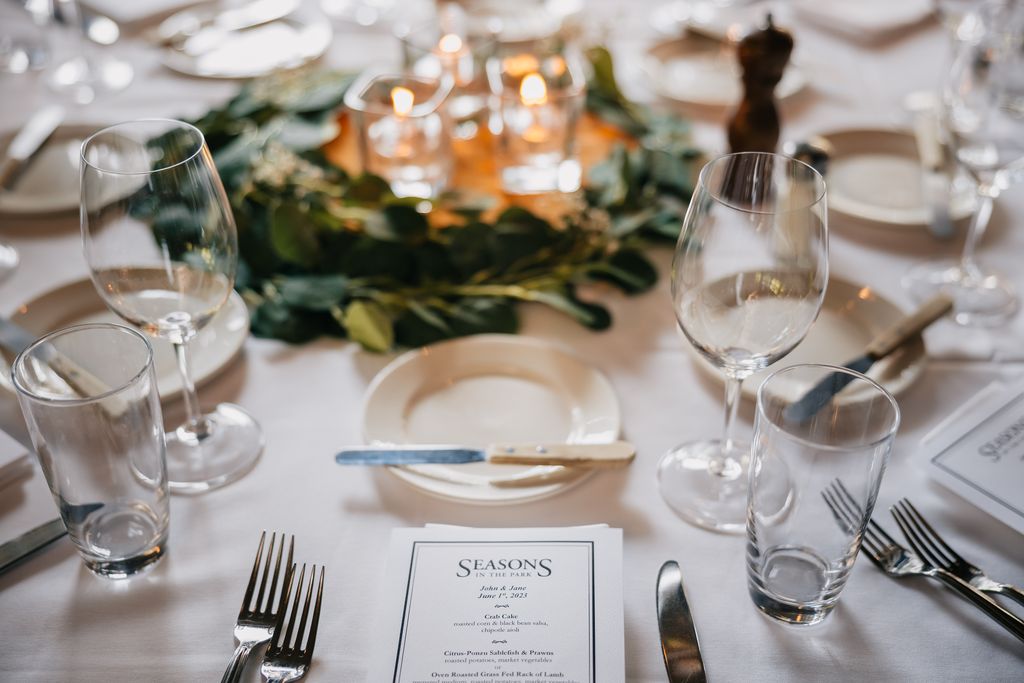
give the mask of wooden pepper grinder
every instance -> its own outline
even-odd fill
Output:
[[[742,70],[743,98],[729,120],[727,128],[729,145],[732,152],[775,152],[780,134],[780,124],[778,110],[775,102],[774,91],[783,75],[793,48],[793,39],[790,33],[774,26],[771,14],[767,14],[765,27],[749,34],[741,40],[738,46],[738,57]]]

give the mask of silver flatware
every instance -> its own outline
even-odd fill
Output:
[[[869,344],[864,355],[843,363],[843,367],[864,374],[878,361],[894,352],[904,344],[950,311],[953,306],[953,301],[947,294],[939,293],[913,313],[903,318],[877,336]],[[844,373],[832,373],[806,392],[799,400],[787,407],[784,415],[788,420],[799,423],[806,421],[816,414],[837,394],[853,380],[855,376]]]
[[[678,564],[674,561],[668,561],[660,568],[657,584],[657,612],[663,655],[670,683],[702,683],[707,680],[700,652],[699,642],[683,586],[681,572]]]
[[[315,645],[321,609],[324,584],[324,567],[320,567],[318,580],[316,564],[312,566],[304,603],[300,606],[307,565],[303,564],[294,593],[294,600],[286,618],[286,610],[282,607],[275,629],[275,633],[261,664],[261,673],[267,683],[285,683],[301,679],[308,673]],[[288,590],[284,596],[287,601],[295,574],[295,566],[292,565],[288,580]],[[314,588],[314,584],[318,584],[315,603],[311,617],[310,609]],[[304,636],[308,625],[308,639]]]
[[[1024,605],[1024,591],[1014,585],[1001,583],[990,578],[978,567],[970,563],[951,548],[916,509],[908,499],[904,498],[890,509],[908,542],[915,551],[936,567],[946,570],[980,590],[992,594],[1004,595]]]
[[[869,560],[891,577],[898,578],[925,576],[937,580],[977,607],[1019,639],[1024,641],[1024,621],[976,588],[947,571],[933,566],[916,554],[897,543],[879,524],[869,519],[863,534],[861,548]],[[853,531],[862,515],[858,503],[837,479],[822,494],[838,523],[848,531]]]
[[[62,520],[58,518],[40,525],[12,540],[0,545],[0,574],[7,571],[64,536],[68,533]]]
[[[273,533],[264,559],[264,547],[266,540],[266,531],[261,536],[253,567],[234,629],[234,636],[237,646],[220,683],[233,683],[239,681],[244,670],[247,659],[255,647],[270,641],[275,632],[275,626],[283,615],[288,601],[288,588],[290,584],[290,572],[293,568],[294,536],[288,542],[288,557],[282,568],[282,556],[287,537],[281,534],[273,570],[271,566],[278,534]],[[277,592],[278,581],[281,580],[281,590]],[[255,589],[259,577],[259,589]],[[267,585],[268,577],[270,581],[269,590]]]
[[[939,118],[934,111],[918,112],[914,118],[914,132],[921,164],[922,176],[922,193],[930,214],[929,228],[932,235],[940,239],[950,239],[954,233],[954,227],[950,212],[951,190],[951,179],[946,170],[945,152],[942,144]]]
[[[7,148],[6,155],[0,163],[0,190],[11,191],[23,171],[29,164],[34,156],[63,120],[65,115],[63,107],[56,105],[50,105],[36,112],[16,135]]]
[[[356,446],[343,448],[336,456],[336,463],[344,465],[462,464],[477,462],[488,462],[494,464],[539,465],[558,465],[588,468],[609,468],[622,467],[631,463],[635,456],[635,449],[632,444],[621,440],[609,443],[591,444],[573,444],[559,443],[493,444],[481,449],[457,445],[411,445],[399,444],[380,446]]]

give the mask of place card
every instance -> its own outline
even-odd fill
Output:
[[[32,470],[32,459],[27,449],[0,429],[0,488],[29,474]]]
[[[392,532],[381,637],[368,680],[417,683],[438,681],[532,683],[618,683],[624,679],[624,645],[621,530],[602,527],[514,529],[480,529],[449,527],[432,527],[420,529],[399,529]]]
[[[922,450],[930,475],[937,481],[1020,533],[1024,533],[1024,381],[1018,379],[1008,383],[999,382],[986,388],[962,410],[950,418]]]

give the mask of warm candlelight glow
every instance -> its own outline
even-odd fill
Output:
[[[503,60],[503,69],[510,77],[517,78],[527,73],[536,71],[541,67],[538,59],[533,55],[524,53],[507,57]]]
[[[463,41],[458,35],[452,34],[446,34],[439,40],[439,48],[442,53],[453,54],[460,52],[463,47]]]
[[[391,98],[395,114],[399,116],[406,116],[411,112],[414,102],[414,95],[412,91],[404,87],[399,86],[391,89]]]
[[[537,73],[530,73],[523,78],[521,82],[519,94],[523,104],[527,106],[537,106],[546,104],[547,100],[547,86],[542,76]]]

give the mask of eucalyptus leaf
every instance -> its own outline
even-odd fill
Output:
[[[304,212],[298,204],[289,202],[279,205],[272,213],[270,232],[271,242],[277,255],[283,260],[310,268],[316,264],[319,247],[314,229]]]
[[[392,348],[394,341],[394,332],[391,319],[381,306],[372,301],[356,300],[351,303],[345,308],[342,321],[350,339],[371,351],[384,352]]]
[[[305,275],[275,278],[274,284],[282,302],[295,308],[310,310],[329,311],[344,299],[350,288],[350,279],[343,275],[332,275],[318,276]]]

